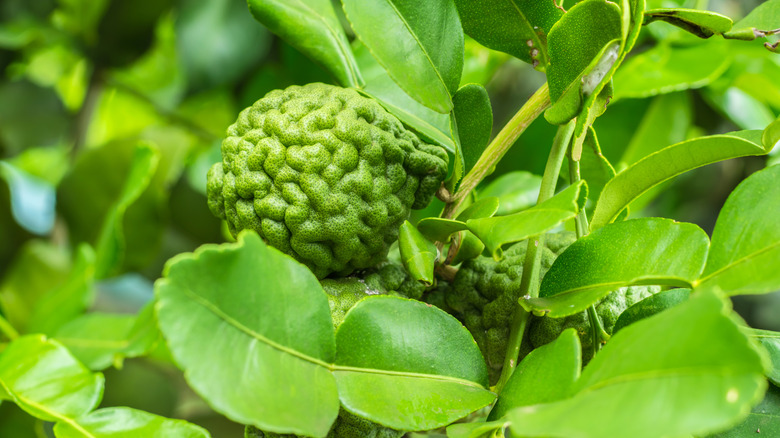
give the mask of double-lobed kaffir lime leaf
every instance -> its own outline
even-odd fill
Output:
[[[401,430],[426,430],[446,425],[493,401],[496,395],[484,389],[487,373],[477,345],[458,321],[437,308],[401,298],[370,297],[350,311],[335,336],[325,293],[309,269],[264,243],[257,235],[246,231],[235,244],[207,245],[192,254],[182,254],[170,261],[161,280],[156,284],[158,322],[173,356],[192,387],[218,411],[232,419],[271,432],[325,437],[341,406],[372,421]],[[468,360],[454,362],[444,359],[457,356]]]

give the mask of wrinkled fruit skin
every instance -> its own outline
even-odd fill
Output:
[[[270,244],[308,266],[321,279],[332,273],[347,275],[355,270],[375,266],[385,258],[390,244],[397,239],[399,226],[408,218],[411,208],[423,208],[429,203],[447,172],[447,155],[443,148],[425,143],[373,100],[360,95],[353,90],[319,83],[273,91],[240,113],[236,123],[230,126],[222,145],[222,161],[210,169],[207,182],[208,204],[213,213],[226,221],[233,236],[243,229],[253,229]]]
[[[580,338],[582,349],[582,358],[583,364],[588,363],[593,355],[593,340],[590,330],[590,322],[586,310],[580,313],[561,318],[553,318],[547,317],[533,318],[529,328],[531,345],[536,348],[555,340],[562,331],[569,328],[575,328]],[[612,292],[596,305],[596,312],[600,317],[604,330],[611,335],[615,324],[623,311],[632,305],[660,291],[660,286],[631,286],[618,289]]]
[[[339,412],[338,416],[326,438],[399,438],[405,433],[381,426],[350,413],[342,408]],[[296,438],[296,435],[271,433],[262,431],[253,426],[247,426],[245,430],[245,438]]]
[[[488,366],[491,384],[495,383],[499,378],[506,351],[512,317],[518,304],[527,240],[511,246],[504,254],[504,258],[498,262],[489,257],[481,256],[464,262],[459,269],[451,285],[444,293],[444,306],[440,303],[441,297],[438,292],[428,295],[428,301],[448,311],[458,318],[471,333],[480,348]],[[559,254],[575,240],[574,233],[546,234],[545,243],[541,249],[541,277],[545,274]]]
[[[420,299],[425,291],[425,286],[411,278],[403,267],[393,263],[387,262],[377,267],[361,273],[361,275],[334,279],[325,279],[320,282],[327,296],[335,329],[339,326],[349,310],[362,299],[374,295],[397,295],[413,299]]]

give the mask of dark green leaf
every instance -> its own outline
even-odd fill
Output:
[[[458,87],[463,64],[464,42],[463,32],[454,3],[446,0],[437,0],[421,3],[410,0],[344,0],[343,4],[346,15],[356,33],[396,83],[410,95],[426,106],[441,113],[449,113],[453,107],[452,98]]]
[[[154,438],[165,438],[169,437],[184,438],[209,438],[210,434],[205,429],[182,420],[169,419],[142,411],[125,407],[109,407],[92,412],[87,415],[68,422],[57,423],[54,428],[56,438],[131,438],[135,437]]]
[[[545,311],[552,317],[562,317],[583,311],[613,290],[629,285],[648,284],[690,287],[699,276],[703,268],[710,242],[705,232],[695,225],[658,218],[642,218],[611,224],[595,231],[572,244],[558,257],[542,281],[539,298],[521,298],[521,304],[526,310]]]
[[[666,43],[661,43],[654,47],[629,59],[614,75],[615,91],[614,99],[631,98],[641,98],[683,90],[700,88],[709,84],[723,74],[730,64],[732,57],[728,44],[719,40],[711,40],[703,44],[677,47]]]
[[[496,403],[488,416],[488,421],[501,419],[510,410],[518,407],[555,402],[571,396],[572,388],[579,377],[582,365],[581,360],[581,349],[579,337],[575,329],[571,328],[562,332],[555,341],[535,349],[524,358],[517,367],[503,389]]]
[[[584,438],[622,437],[647,438],[701,434],[732,426],[743,418],[748,409],[761,399],[766,387],[763,356],[740,330],[725,300],[713,293],[698,293],[681,305],[627,327],[616,334],[585,368],[575,385],[573,397],[553,403],[518,408],[508,413],[513,433],[522,436],[576,436]],[[631,416],[621,415],[605,417],[603,412],[631,412]],[[664,394],[663,402],[659,402],[659,394]]]
[[[745,330],[750,336],[759,341],[768,352],[771,362],[771,366],[767,375],[770,381],[774,383],[776,386],[780,387],[780,333],[768,330],[750,329]]]
[[[434,280],[434,265],[438,258],[438,251],[436,246],[422,235],[409,221],[405,221],[400,227],[398,244],[402,263],[412,278],[429,286],[433,284]]]
[[[681,28],[701,38],[708,38],[714,35],[719,35],[729,31],[732,27],[733,21],[727,17],[713,12],[693,9],[673,8],[660,8],[645,10],[645,24],[649,24],[655,21],[664,21]]]
[[[620,315],[613,328],[613,334],[624,327],[675,306],[687,300],[690,294],[691,290],[686,288],[677,288],[671,290],[659,292],[646,298],[623,311]]]
[[[533,206],[537,201],[541,183],[541,177],[524,171],[512,171],[504,174],[494,180],[484,189],[478,192],[480,197],[497,197],[499,201],[499,208],[496,214],[502,216],[518,212],[525,209]]]
[[[190,385],[216,410],[236,421],[279,433],[294,433],[324,437],[338,414],[338,397],[335,380],[326,365],[336,357],[333,326],[326,297],[311,271],[273,248],[266,246],[255,233],[240,234],[237,243],[203,247],[193,254],[183,254],[169,261],[162,279],[156,283],[158,317],[160,328],[177,363],[181,366]]]
[[[74,358],[68,350],[57,342],[40,335],[29,335],[17,339],[10,343],[0,355],[0,385],[17,405],[31,415],[46,421],[63,421],[84,415],[96,407],[102,397],[104,381],[102,374],[92,372]]]
[[[400,430],[426,430],[444,426],[492,402],[496,395],[483,388],[488,384],[486,366],[478,347],[467,330],[453,317],[437,308],[417,301],[393,297],[376,296],[363,300],[350,310],[338,330],[336,366],[334,370],[342,404],[349,411],[389,427]]]
[[[730,195],[720,213],[713,232],[712,247],[700,283],[701,288],[718,287],[730,295],[768,293],[780,289],[780,227],[778,227],[777,214],[780,209],[780,187],[777,183],[780,178],[780,165],[776,165],[755,173],[742,182]]]
[[[669,146],[642,159],[616,175],[604,188],[594,211],[591,229],[595,230],[614,220],[622,210],[642,194],[656,185],[687,171],[709,164],[736,157],[767,154],[770,149],[761,144],[761,131],[741,131],[728,134],[696,138]]]
[[[506,244],[520,241],[547,231],[567,220],[574,218],[579,211],[583,208],[587,197],[587,186],[581,180],[578,184],[572,185],[552,198],[530,209],[506,216],[475,219],[471,219],[466,222],[467,228],[484,242],[488,250],[496,256],[500,255],[501,246]]]
[[[460,88],[453,97],[453,111],[457,126],[461,150],[465,166],[462,174],[467,174],[476,163],[482,154],[490,139],[493,121],[492,110],[489,97],[484,87],[478,84],[467,84]]]
[[[281,0],[249,0],[249,9],[257,20],[288,43],[327,69],[342,86],[362,86],[362,79],[343,29],[330,0],[295,0],[291,1]]]
[[[547,46],[547,34],[555,23],[562,17],[563,11],[553,2],[542,2],[534,0],[506,0],[494,2],[483,2],[476,0],[455,0],[464,31],[481,44],[492,49],[502,51],[544,70],[548,63]]]

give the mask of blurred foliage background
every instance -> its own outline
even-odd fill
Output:
[[[319,81],[334,83],[325,71],[256,23],[242,0],[2,0],[0,6],[0,310],[21,333],[33,330],[57,337],[72,318],[86,309],[135,315],[152,297],[154,280],[160,277],[165,261],[176,254],[229,239],[221,224],[208,210],[204,193],[207,168],[220,158],[220,139],[239,111],[273,89]],[[758,43],[696,39],[662,22],[646,27],[631,58],[615,78],[616,95],[607,113],[594,124],[604,153],[618,170],[650,151],[695,136],[744,129],[762,129],[780,114],[780,55],[770,53]],[[204,425],[216,437],[241,437],[243,428],[216,414],[185,385],[162,346],[148,358],[112,361],[102,406],[128,406]],[[709,232],[727,195],[747,175],[779,159],[777,151],[770,157],[733,160],[685,174],[633,204],[632,215],[661,216],[696,223]],[[544,75],[527,65],[467,40],[463,83],[482,82],[491,94],[496,133],[544,80]],[[519,140],[488,180],[517,170],[541,175],[555,129],[540,117]],[[735,306],[754,327],[780,330],[780,294],[740,298]],[[9,403],[0,404],[0,436],[27,437],[49,436],[50,430]],[[707,8],[738,20],[762,1],[758,0],[671,1],[648,0],[651,6],[679,6]],[[63,308],[57,300],[63,293],[82,297],[77,308]],[[660,86],[646,87],[648,75],[662,74]],[[415,216],[438,214],[440,203]]]

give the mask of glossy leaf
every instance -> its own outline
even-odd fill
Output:
[[[728,134],[696,138],[669,146],[642,159],[616,175],[604,188],[594,211],[591,229],[595,230],[613,221],[622,210],[642,194],[656,185],[687,171],[712,163],[742,156],[761,155],[768,153],[770,149],[761,143],[761,131],[741,131]]]
[[[455,266],[466,260],[476,258],[484,252],[485,246],[483,242],[472,233],[468,231],[462,231],[460,237],[460,244],[456,255],[450,264]]]
[[[174,358],[184,371],[188,383],[217,411],[236,421],[279,433],[294,433],[324,437],[337,415],[339,407],[335,380],[325,365],[334,359],[335,353],[333,326],[326,297],[313,274],[304,266],[263,243],[255,233],[244,232],[235,244],[208,245],[191,254],[178,255],[167,264],[163,278],[156,283],[158,322]]]
[[[713,232],[712,247],[700,283],[701,288],[718,287],[730,295],[768,293],[780,289],[780,228],[777,221],[777,213],[780,209],[780,188],[777,184],[780,174],[780,165],[776,165],[755,173],[742,182],[730,195],[720,213]]]
[[[352,45],[354,55],[366,83],[359,91],[378,100],[386,109],[420,134],[428,139],[445,147],[451,152],[455,152],[455,145],[450,133],[450,115],[439,113],[425,106],[407,94],[403,89],[398,86],[371,54],[364,44],[357,40]]]
[[[575,383],[580,376],[581,364],[581,347],[579,338],[576,330],[570,328],[562,332],[556,340],[535,349],[524,358],[517,367],[503,389],[496,403],[488,416],[488,421],[501,419],[510,410],[518,407],[555,402],[569,397]]]
[[[614,99],[633,98],[641,98],[683,90],[700,88],[709,84],[723,74],[729,66],[732,57],[727,44],[718,40],[712,40],[704,44],[677,47],[666,43],[662,43],[629,59],[614,75],[615,91]]]
[[[96,407],[102,397],[104,381],[102,374],[91,372],[83,365],[64,347],[59,343],[39,335],[29,335],[17,339],[10,343],[0,355],[0,385],[17,405],[31,415],[45,421],[57,421],[86,414]]]
[[[400,430],[426,430],[444,426],[492,402],[496,395],[484,388],[488,383],[486,366],[478,347],[467,330],[453,317],[439,309],[421,302],[394,297],[378,296],[364,299],[349,311],[337,332],[337,354],[334,374],[338,383],[339,396],[345,409],[378,423]]]
[[[733,22],[730,18],[713,12],[694,9],[672,8],[660,8],[645,10],[645,24],[649,24],[655,21],[664,21],[681,28],[701,38],[708,38],[714,35],[719,35],[729,31],[732,27]]]
[[[133,438],[137,437],[154,438],[178,437],[183,438],[209,438],[210,434],[205,429],[182,420],[169,419],[142,411],[126,407],[109,407],[92,412],[87,415],[71,421],[57,423],[54,427],[54,433],[57,438]]]
[[[418,224],[417,228],[422,235],[433,241],[443,242],[447,242],[452,234],[464,230],[468,229],[467,225],[462,221],[442,218],[423,218]]]
[[[272,32],[328,70],[342,86],[358,86],[362,84],[362,79],[341,24],[329,0],[271,0],[248,0],[249,8],[255,18]]]
[[[465,33],[486,47],[507,53],[542,70],[546,67],[549,61],[547,53],[547,34],[564,13],[551,2],[540,2],[533,0],[506,0],[488,3],[475,0],[455,0]]]
[[[776,33],[780,22],[780,0],[768,0],[760,4],[747,15],[733,26],[732,30],[723,35],[724,37],[737,39],[750,40],[757,38],[761,38],[769,34]]]
[[[513,434],[520,436],[553,436],[654,438],[664,436],[700,435],[729,427],[743,419],[746,413],[762,396],[766,388],[763,356],[740,330],[724,300],[713,293],[700,293],[681,305],[627,327],[616,334],[586,367],[575,385],[573,397],[553,403],[518,408],[508,413]],[[630,412],[631,415],[612,416],[606,421],[603,412]],[[659,394],[664,394],[663,402],[659,402]]]
[[[446,0],[437,0],[421,3],[410,0],[343,0],[343,8],[354,31],[396,83],[410,95],[424,105],[441,113],[449,113],[453,107],[452,98],[458,87],[463,64],[464,42],[463,32],[454,3]]]
[[[458,214],[457,220],[464,221],[482,218],[493,217],[497,212],[499,208],[499,199],[495,197],[484,197],[484,196],[474,202]]]
[[[528,310],[549,312],[550,317],[561,317],[580,312],[612,291],[621,287],[640,284],[663,285],[690,287],[699,276],[703,268],[709,245],[709,239],[705,232],[695,225],[658,218],[642,218],[611,224],[597,230],[573,243],[558,257],[542,280],[539,298],[521,298],[520,304]]]
[[[438,258],[438,251],[436,246],[422,235],[409,221],[405,221],[401,226],[399,230],[399,239],[398,244],[402,263],[412,278],[429,286],[433,284],[434,280],[434,265]]]
[[[587,187],[583,181],[571,186],[550,199],[532,208],[512,215],[477,219],[471,219],[466,222],[468,229],[484,242],[488,250],[496,256],[500,255],[500,247],[506,244],[520,241],[542,233],[553,228],[563,222],[573,218],[584,206],[587,195]]]
[[[488,93],[482,85],[476,84],[468,84],[458,89],[453,98],[453,111],[456,122],[464,164],[463,174],[467,174],[476,163],[482,154],[490,139],[492,131],[493,119],[492,110]]]
[[[771,366],[767,374],[768,379],[777,386],[780,387],[780,333],[774,331],[755,329],[747,329],[746,331],[750,336],[758,341],[766,350],[769,354]]]
[[[502,216],[518,212],[535,205],[537,201],[541,183],[541,177],[524,171],[514,171],[505,173],[494,180],[479,192],[480,197],[497,197],[499,201],[499,207],[496,214]]]
[[[613,334],[626,326],[680,304],[689,298],[691,290],[686,288],[676,288],[669,290],[660,292],[652,295],[644,299],[628,308],[621,313],[612,330]]]
[[[733,428],[723,432],[708,436],[708,438],[740,438],[758,436],[780,436],[780,389],[774,388],[770,386],[767,391],[763,400],[756,406],[751,411],[743,422]]]

